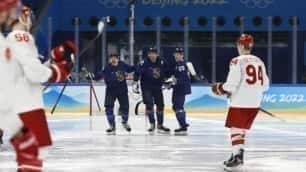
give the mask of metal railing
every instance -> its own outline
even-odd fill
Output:
[[[274,30],[273,17],[265,17],[267,32],[258,31],[245,26],[246,21],[246,17],[239,17],[236,30],[226,31],[222,28],[222,24],[218,23],[217,16],[207,20],[211,23],[211,31],[195,31],[205,33],[208,37],[201,36],[202,42],[197,40],[197,37],[191,36],[194,31],[190,27],[190,22],[188,17],[183,17],[182,30],[177,31],[177,36],[170,36],[171,31],[166,31],[164,24],[161,20],[161,17],[156,17],[154,21],[156,26],[154,31],[149,31],[145,32],[135,31],[133,25],[135,20],[132,15],[129,19],[129,33],[119,32],[117,33],[108,31],[108,26],[104,29],[103,33],[97,44],[98,46],[92,49],[99,50],[94,52],[96,60],[100,61],[100,70],[107,62],[108,47],[110,43],[122,41],[117,39],[116,35],[122,35],[121,39],[128,44],[129,60],[130,65],[134,63],[135,56],[146,53],[139,52],[153,45],[157,48],[159,54],[163,55],[172,53],[164,53],[170,51],[170,49],[178,45],[184,47],[186,60],[197,62],[197,60],[207,62],[211,66],[206,75],[214,82],[223,79],[218,73],[219,69],[227,67],[223,65],[219,66],[220,60],[225,59],[223,56],[227,50],[232,52],[235,47],[235,40],[229,36],[227,37],[221,36],[227,32],[231,35],[238,35],[245,32],[255,33],[256,47],[261,50],[260,56],[264,59],[267,67],[267,72],[272,81],[278,82],[291,83],[295,84],[303,82],[304,71],[299,69],[304,67],[304,57],[299,52],[304,52],[304,45],[299,45],[299,34],[298,21],[297,17],[293,17],[291,31],[284,31]],[[75,18],[73,23],[74,27],[73,33],[75,43],[81,51],[83,39],[87,35],[81,30],[79,18]],[[57,35],[54,35],[53,26],[53,18],[48,18],[48,56],[50,54],[53,41]],[[82,65],[77,52],[76,56],[75,82],[80,82],[79,74]],[[195,59],[190,57],[196,53],[190,48],[210,49],[210,53],[200,55]],[[279,57],[284,51],[288,53],[288,64],[275,64]],[[282,82],[276,73],[284,72],[280,70],[286,70],[288,74]],[[145,34],[152,34],[155,40],[147,40],[141,36]],[[283,41],[278,41],[277,33],[283,33],[284,37]],[[197,70],[201,71],[201,66],[195,65]],[[285,49],[279,53],[280,47]],[[93,72],[97,69],[89,69]],[[256,37],[257,33],[262,36]],[[233,57],[226,57],[229,59]],[[261,53],[265,51],[267,53]],[[284,59],[279,59],[285,61]]]

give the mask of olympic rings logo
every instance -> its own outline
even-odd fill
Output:
[[[270,6],[272,3],[273,5],[274,0],[240,0],[240,2],[246,6],[248,8],[266,8]]]
[[[127,1],[129,0],[98,0],[98,3],[102,4],[105,8],[124,8],[128,7],[129,2]]]

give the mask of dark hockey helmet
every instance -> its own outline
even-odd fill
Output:
[[[109,53],[109,58],[115,57],[119,59],[120,57],[121,56],[117,53],[111,53],[110,55]]]
[[[148,53],[157,53],[157,49],[155,47],[151,47],[148,49]]]
[[[184,48],[178,47],[176,48],[175,49],[175,53],[184,53]]]

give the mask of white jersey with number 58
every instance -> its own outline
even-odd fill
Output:
[[[269,79],[266,73],[266,69],[264,64],[261,59],[253,55],[243,55],[233,58],[230,64],[230,70],[226,81],[223,86],[223,89],[231,93],[230,102],[230,107],[245,108],[259,108],[260,106],[264,91],[266,91],[269,87]]]
[[[15,68],[15,75],[16,73],[14,95],[18,95],[18,99],[16,97],[14,110],[18,113],[28,112],[34,109],[44,109],[42,90],[43,88],[42,83],[47,82],[51,76],[52,72],[50,68],[42,64],[41,63],[38,57],[38,51],[35,42],[34,37],[30,33],[20,30],[14,30],[8,34],[7,39],[11,52],[12,58],[16,60],[18,64]]]

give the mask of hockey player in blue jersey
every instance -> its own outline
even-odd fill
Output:
[[[129,132],[132,130],[128,123],[129,113],[129,108],[128,89],[126,79],[126,74],[134,72],[135,68],[119,60],[119,55],[115,54],[110,55],[109,63],[104,69],[95,76],[95,80],[100,80],[98,79],[104,78],[106,84],[105,97],[104,108],[105,106],[105,111],[110,128],[105,131],[109,134],[112,135],[116,134],[116,125],[114,111],[114,104],[117,99],[120,105],[119,110],[120,115],[122,118],[122,124],[125,129]]]
[[[166,81],[172,85],[173,90],[172,97],[172,99],[173,109],[176,115],[180,128],[176,129],[175,131],[175,135],[186,135],[187,133],[187,129],[189,125],[186,121],[186,113],[184,109],[184,107],[185,99],[186,95],[191,94],[191,90],[190,77],[186,63],[184,59],[184,50],[181,48],[176,48],[174,55],[175,59],[175,64],[172,69],[171,71],[172,77]]]
[[[157,129],[159,133],[170,133],[170,129],[163,125],[164,121],[164,100],[163,96],[162,87],[164,81],[169,75],[167,67],[164,60],[158,57],[157,50],[151,47],[148,52],[148,57],[144,59],[138,67],[135,73],[134,80],[136,81],[140,80],[141,87],[143,100],[146,110],[146,115],[148,118],[150,123],[150,127],[148,130],[149,133],[153,134],[156,128],[156,124],[154,112],[154,105],[156,105]]]

